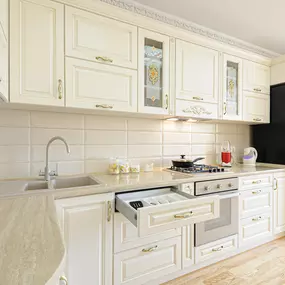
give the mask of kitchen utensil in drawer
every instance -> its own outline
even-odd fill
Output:
[[[142,208],[143,206],[143,205],[142,201],[131,201],[130,204],[136,211],[138,208]]]

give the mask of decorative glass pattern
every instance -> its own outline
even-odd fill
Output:
[[[238,72],[239,64],[235,62],[227,61],[227,73],[226,92],[225,105],[226,103],[225,110],[225,114],[230,115],[239,115],[238,102],[240,94],[238,94],[238,80],[239,80],[238,76]]]
[[[156,41],[152,39],[145,38],[144,53],[144,101],[145,106],[152,107],[156,107],[163,108],[163,43]]]

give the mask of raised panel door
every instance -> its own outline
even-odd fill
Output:
[[[219,76],[218,72],[219,68],[219,53],[214,50],[183,41],[177,39],[176,44],[176,98],[181,99],[188,100],[201,101],[213,103],[218,103]]]
[[[8,101],[8,43],[3,33],[2,34],[0,30],[0,103],[3,99],[3,101]]]
[[[185,268],[190,266],[194,264],[194,225],[190,225],[182,228],[182,267]]]
[[[285,203],[284,205],[285,197],[285,176],[283,175],[278,175],[275,177],[274,194],[274,234],[277,234],[285,231]]]
[[[129,69],[92,62],[71,58],[66,58],[66,107],[73,107],[91,109],[122,111],[137,111],[137,71]]]
[[[64,5],[48,0],[11,0],[11,20],[10,71],[10,100],[14,103],[26,103],[44,105],[64,106]]]
[[[66,248],[66,268],[65,272],[69,285],[87,284],[108,285],[112,285],[112,239],[113,219],[109,212],[110,207],[113,203],[113,194],[100,194],[96,195],[58,200],[57,199],[56,204],[60,222],[63,232]]]
[[[137,69],[137,27],[98,15],[70,7],[66,7],[66,15],[65,19],[66,23],[66,55],[107,64]]]

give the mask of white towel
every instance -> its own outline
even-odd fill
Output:
[[[53,197],[51,195],[37,196],[0,199],[0,285],[44,285],[52,276],[62,261],[65,252],[64,245],[57,219],[55,206]]]

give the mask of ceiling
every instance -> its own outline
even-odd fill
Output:
[[[135,0],[133,1],[151,7],[164,12],[187,20],[203,26],[242,40],[280,54],[285,54],[285,18],[284,14],[285,8],[285,0],[240,0],[236,1],[230,0],[145,0]]]

